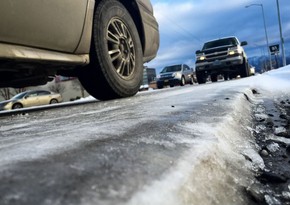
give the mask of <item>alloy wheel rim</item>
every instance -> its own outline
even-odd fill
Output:
[[[108,25],[107,32],[107,38],[108,52],[110,60],[114,67],[116,72],[121,78],[126,79],[130,78],[133,74],[136,68],[135,67],[135,57],[136,59],[135,46],[132,37],[126,25],[121,19],[117,18],[112,18],[114,19],[111,19]]]

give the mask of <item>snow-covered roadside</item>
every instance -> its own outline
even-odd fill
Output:
[[[246,189],[250,195],[256,192],[263,194],[263,190],[257,190],[253,185],[256,180],[255,175],[261,170],[265,169],[264,161],[260,155],[260,147],[256,144],[255,133],[259,131],[260,127],[256,127],[253,123],[259,115],[253,115],[253,109],[257,111],[257,106],[263,104],[265,99],[274,99],[289,95],[290,85],[290,66],[271,71],[262,75],[258,75],[254,77],[241,80],[241,84],[246,84],[250,87],[244,91],[244,95],[238,94],[230,103],[231,108],[228,115],[224,116],[222,120],[217,120],[218,123],[207,121],[203,123],[190,124],[186,125],[193,135],[200,134],[198,141],[192,142],[192,153],[190,150],[183,159],[162,179],[147,187],[132,198],[128,205],[138,204],[143,205],[148,204],[153,205],[164,204],[164,199],[167,199],[166,205],[197,204],[211,205],[216,204],[256,204],[250,199],[252,196],[245,196]],[[273,198],[265,193],[265,198],[257,203],[264,202],[267,204],[274,205]],[[207,136],[206,140],[202,140],[203,136]],[[212,136],[213,140],[209,140],[208,136]],[[267,115],[263,112],[258,113],[262,115]],[[254,95],[257,91],[260,95]]]
[[[79,145],[86,144],[112,136],[121,135],[118,140],[126,150],[121,158],[117,158],[121,169],[114,165],[117,171],[112,173],[116,175],[144,167],[144,172],[140,172],[142,176],[159,174],[152,181],[146,180],[144,185],[135,173],[120,176],[121,182],[134,180],[136,193],[128,196],[128,188],[133,184],[121,184],[121,188],[113,186],[102,190],[110,195],[112,200],[117,201],[120,195],[126,199],[117,204],[122,205],[182,205],[189,204],[218,205],[222,204],[229,205],[251,204],[246,190],[256,193],[256,189],[247,189],[255,179],[256,172],[264,169],[266,164],[260,155],[260,147],[256,145],[255,137],[257,132],[262,131],[263,126],[254,126],[253,120],[263,120],[269,115],[263,108],[256,105],[263,105],[266,101],[286,96],[290,86],[283,78],[289,74],[287,69],[283,69],[248,78],[196,86],[188,86],[166,90],[158,90],[150,96],[141,94],[137,97],[109,102],[104,105],[96,103],[93,108],[75,108],[76,113],[72,110],[68,110],[61,116],[55,118],[56,114],[53,110],[35,118],[32,113],[25,116],[16,116],[12,118],[13,122],[2,125],[1,131],[6,132],[5,136],[21,133],[21,138],[33,142],[25,145],[16,136],[15,141],[20,145],[5,152],[8,161],[25,161],[22,159],[37,159],[47,155],[60,154],[65,150],[78,150]],[[111,201],[100,201],[98,189],[85,189],[82,204],[116,204]],[[98,148],[93,150],[94,161],[102,156],[108,159],[116,149],[119,157],[119,143],[113,144],[113,140],[108,143],[110,150]],[[78,157],[71,161],[73,165],[78,164],[85,172],[89,171],[91,163],[83,164],[77,158],[84,159],[88,153],[82,154],[83,147],[79,147]],[[161,167],[165,164],[166,169],[160,173],[149,168],[153,161],[152,157],[156,157],[155,165]],[[111,172],[103,172],[99,175],[95,175],[96,185],[101,185],[100,180],[104,176],[111,176]],[[43,132],[42,123],[52,125],[47,131]],[[66,172],[61,172],[61,178],[67,178],[68,182],[73,179],[69,176],[65,176]],[[31,130],[38,128],[34,138],[30,138]],[[150,158],[147,164],[143,157],[146,152]],[[271,144],[270,150],[277,150],[277,144]],[[113,184],[111,178],[106,182],[104,177],[103,184]],[[131,156],[139,154],[143,155],[133,160]],[[148,129],[152,129],[154,133],[148,137]],[[167,156],[162,150],[172,151]],[[96,128],[98,124],[98,131],[102,135],[96,135]],[[112,157],[113,161],[107,161],[114,164],[116,158]],[[267,195],[267,201],[274,199]],[[175,118],[174,114],[183,114]],[[11,187],[11,183],[7,183],[7,188]],[[151,144],[156,149],[149,149]],[[270,82],[274,82],[272,86],[268,86]],[[122,108],[125,104],[129,109]],[[17,123],[21,123],[22,130]],[[124,171],[123,165],[128,167]],[[118,106],[122,109],[114,109]],[[113,112],[107,112],[110,108]],[[148,96],[152,97],[147,101]]]
[[[222,204],[229,204],[242,205],[247,204],[248,200],[244,193],[244,188],[248,186],[253,176],[251,170],[255,170],[264,167],[263,162],[257,152],[253,151],[253,141],[249,127],[251,112],[251,103],[242,95],[238,94],[230,105],[229,115],[223,116],[221,120],[203,123],[190,124],[182,125],[192,132],[192,135],[198,135],[198,138],[192,139],[191,144],[191,149],[187,152],[182,160],[162,179],[147,187],[134,197],[128,204],[132,205],[136,204],[145,205],[155,205],[164,204],[164,199],[167,199],[166,205],[201,204],[207,205]],[[252,164],[245,158],[249,156],[252,160]],[[252,95],[249,89],[247,95]]]

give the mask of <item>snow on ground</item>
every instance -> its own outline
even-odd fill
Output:
[[[241,205],[245,203],[236,192],[242,191],[237,189],[235,185],[246,186],[247,180],[251,177],[247,170],[252,169],[264,168],[263,159],[255,152],[250,134],[253,130],[249,126],[250,123],[251,103],[259,102],[265,97],[273,99],[289,94],[290,88],[290,66],[270,71],[266,73],[247,78],[225,82],[225,85],[232,86],[232,89],[237,91],[232,100],[227,101],[227,106],[231,112],[217,120],[211,119],[207,121],[178,125],[187,130],[189,135],[193,135],[198,137],[193,139],[188,136],[169,136],[173,140],[183,140],[192,147],[178,164],[160,179],[146,186],[131,198],[127,205],[156,205],[165,204],[169,205],[190,204],[194,201],[198,204],[230,204]],[[210,87],[214,87],[215,83],[208,85],[195,87],[199,93],[206,93]],[[261,94],[262,98],[258,100],[250,91],[255,88]],[[91,97],[79,101],[95,101]],[[253,164],[246,160],[244,156],[251,158]],[[177,92],[191,92],[189,89],[185,89]],[[244,98],[245,93],[249,99],[249,101]],[[217,194],[213,194],[217,190],[221,191]],[[210,181],[211,187],[206,183]],[[259,117],[265,117],[262,113]],[[205,172],[205,166],[209,172]],[[166,95],[164,91],[162,95]]]
[[[249,134],[254,130],[248,126],[251,110],[251,106],[245,104],[249,102],[245,100],[243,94],[232,101],[233,112],[223,117],[221,121],[216,123],[204,122],[188,125],[188,130],[192,130],[193,135],[199,133],[198,143],[192,142],[192,148],[176,167],[162,179],[145,188],[132,198],[128,204],[131,205],[137,204],[142,205],[153,205],[164,204],[164,199],[167,199],[166,205],[190,204],[194,203],[199,204],[233,204],[237,205],[246,203],[238,193],[243,193],[238,187],[247,187],[251,177],[248,171],[252,170],[256,171],[265,167],[263,160],[255,149],[255,143]],[[228,82],[232,87],[248,87],[243,92],[250,98],[250,103],[261,103],[264,97],[269,98],[274,98],[289,94],[290,88],[290,66],[285,67],[252,77]],[[259,100],[252,94],[252,89],[256,90],[264,96]],[[252,162],[247,161],[244,156],[250,158]],[[208,182],[211,184],[209,188]]]
[[[281,68],[267,72],[261,75],[255,76],[254,80],[253,78],[252,86],[262,90],[263,92],[264,90],[264,94],[270,97],[277,97],[277,95],[289,94],[290,82],[290,66],[286,66],[286,67]]]

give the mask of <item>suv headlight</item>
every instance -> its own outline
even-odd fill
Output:
[[[198,55],[197,58],[198,61],[202,61],[206,59],[205,55],[203,53],[202,55]]]
[[[228,51],[228,55],[230,55],[241,54],[242,52],[241,48],[235,47],[231,47],[233,48],[229,48]]]
[[[176,72],[172,74],[172,77],[175,78],[181,78],[181,73],[180,72]]]

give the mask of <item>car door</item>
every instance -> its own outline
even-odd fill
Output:
[[[51,99],[51,95],[50,92],[46,91],[39,91],[38,94],[38,100],[40,105],[45,105],[49,104]]]
[[[8,0],[0,0],[0,42],[15,44],[46,49],[67,52],[73,52],[76,48],[80,40],[84,23],[88,0]]]
[[[24,107],[38,106],[39,104],[38,96],[36,91],[35,91],[28,93],[24,98],[22,104],[23,102]]]

